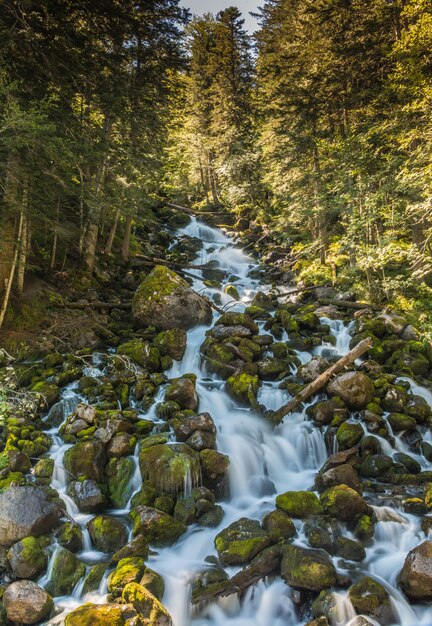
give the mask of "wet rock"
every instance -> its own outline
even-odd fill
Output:
[[[406,558],[402,569],[399,576],[399,584],[407,596],[413,600],[432,600],[432,541],[425,541],[409,552]]]
[[[327,392],[331,395],[339,396],[351,409],[364,409],[368,403],[371,402],[374,396],[374,387],[372,382],[366,375],[361,372],[352,371],[339,375],[327,385]]]
[[[292,537],[296,534],[296,529],[290,517],[284,512],[280,510],[275,510],[266,514],[262,521],[262,525],[272,541],[276,542],[280,539],[288,539]]]
[[[32,581],[26,580],[21,580],[13,583],[6,588],[3,595],[3,603],[8,618],[11,622],[23,624],[33,624],[49,616],[53,608],[53,601],[51,596],[42,588]]]
[[[93,479],[97,482],[103,482],[104,476],[103,470],[105,465],[105,449],[102,441],[82,441],[67,449],[64,455],[63,462],[65,468],[73,478],[77,479],[82,478],[86,478]]]
[[[306,626],[330,626],[328,621],[327,618],[322,616],[309,622],[307,622]],[[327,313],[326,316],[328,316]],[[337,319],[337,318],[338,317],[334,318]],[[337,316],[339,315],[338,313]]]
[[[298,368],[298,375],[305,383],[309,383],[316,379],[322,373],[330,366],[330,362],[323,357],[313,357],[310,361]]]
[[[161,356],[168,356],[175,360],[181,361],[185,353],[187,345],[187,335],[185,330],[181,328],[171,328],[173,329],[163,331],[157,335],[154,341],[154,345],[158,349]]]
[[[356,445],[360,441],[364,434],[363,427],[357,422],[352,420],[348,420],[350,421],[343,422],[339,427],[336,433],[336,437],[338,445],[340,450],[345,450],[350,449]]]
[[[409,473],[413,474],[417,474],[421,472],[421,465],[414,458],[407,454],[400,452],[396,452],[393,457],[394,462],[398,463],[404,466],[405,470]]]
[[[109,442],[107,448],[107,454],[108,458],[117,458],[127,456],[133,454],[136,442],[136,438],[133,436],[125,432],[120,432],[115,435]]]
[[[165,585],[163,577],[159,574],[150,568],[146,568],[144,575],[141,579],[140,584],[151,592],[157,599],[161,600],[164,594],[165,589]]]
[[[395,617],[392,608],[390,597],[385,588],[371,577],[364,577],[358,582],[350,587],[349,592],[349,598],[358,614],[359,613],[373,618],[379,621],[383,626],[393,623]]]
[[[271,544],[270,538],[260,525],[258,521],[245,518],[241,518],[230,525],[219,533],[215,538],[215,546],[218,552],[219,558],[223,565],[243,565],[249,562],[260,552]]]
[[[34,579],[46,570],[47,563],[47,557],[41,546],[39,539],[29,536],[14,544],[8,552],[7,557],[13,574],[18,578]]]
[[[212,318],[212,312],[209,302],[194,292],[186,281],[171,270],[163,266],[156,266],[139,287],[133,298],[132,311],[135,322],[144,327],[152,325],[161,330],[169,330],[175,328],[179,328],[187,330],[199,324],[208,324]]]
[[[189,477],[193,483],[197,483],[200,475],[200,461],[197,453],[185,444],[180,443],[172,445],[163,444],[151,446],[150,448],[141,448],[139,455],[139,464],[143,480],[148,480],[160,490],[167,492],[176,493],[184,489],[185,480]]]
[[[315,479],[315,485],[318,491],[323,491],[327,488],[341,484],[346,484],[360,494],[362,493],[361,483],[356,472],[351,465],[346,464],[342,464],[321,474],[318,474]]]
[[[280,574],[280,566],[282,554],[280,545],[273,545],[261,551],[257,556],[253,558],[250,564],[234,575],[231,579],[231,583],[238,589],[243,589],[269,576],[274,576]]]
[[[16,542],[29,536],[39,536],[52,530],[58,526],[62,511],[58,504],[49,501],[47,492],[41,487],[19,486],[10,488],[0,494],[0,545],[9,546]]]
[[[373,454],[365,457],[362,462],[360,470],[360,475],[369,478],[378,478],[386,474],[393,465],[393,460],[389,456],[382,454]]]
[[[401,413],[392,413],[387,417],[388,421],[392,428],[393,432],[408,431],[413,431],[416,427],[416,422],[415,418],[409,416]]]
[[[103,515],[99,515],[88,522],[87,526],[92,541],[97,550],[107,553],[111,553],[116,551],[123,547],[127,542],[128,538],[128,530],[124,523],[113,517]]]
[[[195,575],[192,581],[192,591],[191,600],[192,604],[198,604],[215,598],[216,597],[233,594],[236,590],[232,584],[227,574],[221,567],[216,564],[213,565]]]
[[[417,423],[422,424],[429,420],[432,414],[432,409],[423,397],[415,395],[413,396],[408,396],[408,401],[402,408],[403,412],[408,415],[415,418]]]
[[[228,490],[228,474],[230,463],[229,457],[215,450],[206,449],[199,452],[200,458],[203,484],[211,490],[215,494],[217,498],[221,498],[226,497]]]
[[[68,489],[68,494],[74,500],[81,512],[92,513],[99,511],[105,506],[106,502],[105,498],[97,482],[92,479],[86,479],[82,481],[74,481],[69,484]]]
[[[343,558],[348,560],[357,561],[361,561],[365,559],[366,555],[365,549],[362,544],[358,541],[353,540],[345,537],[337,537],[335,545],[337,554]]]
[[[67,615],[65,619],[65,626],[125,626],[127,623],[127,608],[125,605],[113,604],[95,604],[87,603],[77,608]]]
[[[307,415],[311,417],[318,426],[326,425],[330,424],[335,416],[343,420],[347,417],[347,410],[342,400],[336,396],[331,400],[326,400],[317,402],[307,409]]]
[[[160,367],[160,355],[158,349],[154,347],[147,341],[138,338],[122,344],[117,351],[119,355],[123,355],[129,358],[142,367],[151,372],[156,372]]]
[[[123,559],[131,557],[139,557],[144,559],[148,558],[149,549],[147,541],[143,535],[138,535],[128,543],[123,546],[112,555],[111,560],[116,563]]]
[[[132,479],[135,469],[135,465],[133,459],[124,457],[120,458],[109,459],[106,469],[107,482],[110,500],[115,508],[124,508],[128,502],[134,490]]]
[[[282,550],[283,557],[281,565],[281,574],[286,583],[292,587],[314,591],[319,591],[331,587],[336,584],[336,570],[329,556],[322,550],[307,549],[299,546],[291,545],[285,545]]]
[[[140,505],[131,512],[131,517],[133,521],[133,531],[134,535],[143,534],[150,544],[161,545],[171,545],[186,531],[186,526],[166,513],[162,511],[144,505]]]
[[[81,528],[77,524],[70,522],[66,522],[59,527],[56,531],[55,536],[59,544],[63,547],[74,553],[81,551],[83,547],[83,540]]]
[[[365,500],[353,489],[343,484],[329,488],[324,492],[320,496],[322,506],[327,513],[341,521],[348,522],[359,518],[363,515],[368,512],[369,508]]]
[[[243,326],[239,325],[227,326],[216,325],[208,332],[208,336],[209,336],[219,341],[233,337],[241,337],[245,338],[252,337],[253,333],[253,329]]]
[[[131,582],[124,587],[122,596],[124,601],[134,607],[142,620],[148,620],[148,623],[160,626],[172,626],[172,621],[168,612],[156,597],[147,589],[143,586],[135,582]]]
[[[194,382],[186,377],[178,378],[173,380],[168,387],[165,394],[165,401],[170,401],[175,402],[183,409],[196,411],[198,407],[198,395],[197,395]]]
[[[227,379],[225,389],[228,395],[239,404],[253,406],[256,404],[256,398],[260,384],[258,376],[250,374],[246,372],[236,372]]]
[[[357,522],[354,531],[355,536],[361,541],[366,541],[370,540],[373,536],[375,531],[375,515],[363,515]]]
[[[276,499],[276,504],[277,508],[283,511],[292,517],[301,519],[313,515],[318,514],[322,512],[322,507],[320,501],[315,493],[306,491],[289,491],[282,494],[278,495]]]
[[[108,590],[113,598],[117,598],[122,592],[126,585],[133,582],[137,583],[141,580],[146,570],[146,567],[144,559],[136,557],[122,559],[118,562],[115,570],[111,572],[108,578]]]
[[[98,563],[90,568],[87,574],[86,574],[82,591],[83,595],[93,591],[98,591],[102,580],[108,568],[108,563]]]
[[[358,456],[358,450],[355,448],[343,451],[331,455],[321,469],[321,473],[324,473],[329,470],[344,464],[348,464],[354,466],[358,464],[360,460]]]
[[[334,552],[333,535],[330,528],[325,527],[325,523],[319,521],[315,524],[311,523],[306,523],[304,529],[309,545],[313,548],[323,549],[327,552],[331,554]]]
[[[216,322],[214,326],[241,326],[247,328],[254,334],[259,334],[259,328],[258,326],[251,317],[244,313],[234,312],[228,312],[221,315]]]
[[[65,548],[59,548],[53,557],[53,561],[50,579],[46,587],[49,592],[54,596],[70,595],[78,582],[85,574],[86,569],[85,564],[78,559],[75,555]]]

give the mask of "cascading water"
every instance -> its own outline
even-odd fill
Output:
[[[284,423],[274,429],[262,418],[247,410],[238,408],[224,391],[224,382],[209,374],[201,362],[199,349],[205,338],[206,327],[198,327],[188,332],[187,352],[181,362],[175,362],[167,374],[170,379],[190,372],[197,376],[197,388],[201,412],[209,411],[217,427],[217,448],[230,457],[230,500],[222,503],[225,515],[218,528],[191,527],[174,546],[158,550],[148,560],[148,565],[164,576],[166,587],[164,602],[177,626],[299,626],[306,622],[299,619],[289,588],[282,580],[261,582],[246,592],[241,602],[235,595],[222,599],[194,612],[190,609],[190,582],[194,573],[203,569],[204,559],[214,553],[214,537],[220,530],[241,517],[261,520],[266,513],[274,508],[275,495],[288,490],[305,490],[311,488],[316,473],[328,457],[323,434],[308,419],[305,412],[291,414]],[[396,575],[400,570],[407,552],[425,538],[414,516],[376,505],[378,521],[375,539],[358,571],[376,577],[389,591],[398,626],[431,626],[432,610],[427,607],[412,608],[397,588]],[[250,302],[257,290],[269,291],[271,287],[248,275],[256,266],[254,260],[238,248],[220,231],[193,220],[181,231],[182,235],[199,238],[204,244],[196,260],[203,264],[216,260],[217,269],[225,271],[223,284],[234,283],[240,296],[240,300],[232,309],[242,311],[245,304]],[[89,563],[107,559],[107,555],[96,551],[91,547],[86,525],[91,516],[80,513],[73,501],[66,493],[67,476],[62,463],[63,455],[67,447],[53,430],[48,431],[53,440],[51,457],[56,462],[52,485],[64,500],[68,514],[83,528],[85,543],[79,557]],[[315,354],[342,355],[349,351],[350,326],[340,321],[326,319],[322,322],[329,325],[331,334],[336,338],[335,345],[320,346],[311,352],[298,352],[299,361],[306,362]],[[82,583],[78,583],[71,597],[55,599],[62,612],[48,624],[62,624],[65,614],[86,601],[103,603],[106,592],[107,573],[102,580],[98,592],[82,596]],[[278,409],[290,397],[274,383],[263,383],[258,400],[269,409]],[[188,270],[194,278],[193,289],[212,298],[217,297],[222,306],[233,304],[232,299],[221,289],[205,286],[201,270]],[[344,626],[355,622],[353,609],[345,592],[335,594],[337,609],[332,626]],[[64,419],[81,398],[72,384],[63,392]],[[100,377],[103,373],[103,355],[96,354],[85,370],[85,376]],[[141,482],[136,450],[134,457],[135,469],[130,487],[130,496],[139,489]],[[413,392],[432,402],[432,394],[410,381]],[[110,514],[126,518],[130,508],[130,500],[124,509],[114,510]],[[153,407],[139,416],[158,422]],[[302,524],[296,522],[298,533],[297,543],[305,543]],[[189,475],[184,488],[191,489],[192,480]],[[389,452],[390,445],[383,439],[384,452]],[[372,625],[379,623],[368,617]],[[40,583],[49,579],[49,572]],[[157,399],[162,400],[162,388]]]

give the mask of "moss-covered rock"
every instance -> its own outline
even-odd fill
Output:
[[[205,449],[200,452],[199,455],[201,466],[203,484],[213,492],[217,498],[221,498],[226,497],[228,490],[228,475],[230,464],[229,457],[215,450],[209,449]]]
[[[65,617],[65,626],[125,626],[126,622],[125,613],[125,606],[116,604],[95,604],[87,603],[75,609]]]
[[[308,549],[293,545],[285,545],[283,548],[283,556],[281,566],[281,574],[286,583],[292,587],[314,591],[319,591],[323,589],[329,588],[336,584],[336,570],[329,556],[322,550]]]
[[[53,557],[53,561],[50,579],[46,587],[49,592],[54,596],[70,595],[78,582],[85,574],[86,569],[85,564],[80,561],[75,555],[65,548],[59,548]]]
[[[168,356],[176,360],[180,361],[183,357],[185,353],[187,345],[187,335],[185,330],[181,328],[173,328],[169,330],[163,331],[157,335],[154,341],[154,344],[157,348],[162,356]]]
[[[141,366],[152,372],[156,372],[160,367],[160,355],[158,349],[154,347],[147,341],[138,338],[122,344],[118,349],[118,354],[127,356]]]
[[[94,513],[100,511],[105,506],[106,502],[105,496],[97,482],[93,479],[86,479],[78,481],[72,481],[68,487],[68,495],[74,500],[81,512],[90,513]]]
[[[277,508],[283,511],[293,518],[305,518],[311,515],[322,513],[322,507],[320,501],[315,493],[306,491],[289,491],[277,496],[276,503]]]
[[[23,539],[13,545],[7,553],[7,557],[13,574],[18,578],[34,579],[42,573],[46,569],[47,561],[47,557],[41,545],[39,538],[29,536]]]
[[[143,534],[150,544],[161,545],[172,545],[185,532],[186,526],[165,512],[146,506],[142,505],[132,509],[131,516],[133,523],[133,531],[134,535]]]
[[[165,401],[177,402],[181,409],[196,411],[198,407],[198,395],[197,395],[194,382],[190,379],[186,377],[183,377],[172,380],[165,393]]]
[[[389,594],[383,586],[371,577],[364,577],[355,584],[351,586],[348,592],[349,598],[357,613],[369,616],[379,621],[383,626],[394,622],[394,615]]]
[[[357,561],[361,561],[365,559],[366,555],[365,549],[362,544],[358,541],[354,540],[344,537],[338,537],[335,542],[337,554],[343,558],[349,560]]]
[[[417,424],[415,418],[409,416],[401,413],[391,413],[387,418],[389,423],[391,427],[394,432],[407,431],[411,431],[415,430]]]
[[[200,324],[208,324],[212,318],[212,311],[208,301],[194,292],[186,281],[165,266],[156,266],[139,287],[133,298],[132,311],[135,322],[145,327],[151,325],[161,330],[168,330],[174,328],[181,328],[186,330]]]
[[[242,326],[250,330],[254,334],[258,334],[259,330],[258,326],[251,317],[244,313],[230,311],[225,313],[220,316],[216,322],[216,326]]]
[[[256,402],[256,398],[260,384],[259,378],[257,375],[253,375],[246,372],[236,372],[227,379],[225,389],[228,394],[232,399],[243,405],[255,406]]]
[[[128,539],[128,530],[124,523],[113,517],[102,515],[98,515],[88,522],[87,526],[92,541],[97,550],[108,553],[114,552],[118,550],[126,544]]]
[[[135,468],[134,461],[130,458],[123,457],[121,458],[110,459],[106,468],[107,482],[110,500],[115,507],[121,509],[125,507],[131,496],[133,491],[133,486],[131,481]]]
[[[353,489],[344,484],[332,487],[323,492],[320,497],[322,506],[327,513],[341,521],[348,522],[358,519],[369,511],[369,507],[363,498]]]
[[[115,570],[108,576],[108,590],[113,598],[117,598],[122,592],[126,585],[132,582],[139,582],[144,574],[146,569],[146,567],[144,559],[137,557],[124,558],[118,562]]]
[[[361,476],[369,478],[378,478],[386,474],[393,465],[393,461],[389,456],[382,454],[369,454],[363,459],[361,464],[360,471]]]
[[[200,475],[200,463],[198,454],[187,445],[179,443],[173,445],[163,444],[140,449],[139,458],[140,471],[144,480],[148,480],[160,490],[164,492],[175,493],[182,491],[184,489],[185,481],[189,478],[193,483],[197,483]]]
[[[355,446],[360,440],[363,436],[364,432],[362,426],[358,422],[349,420],[342,423],[339,427],[336,433],[336,437],[339,449],[342,450],[346,450],[351,448]]]
[[[223,565],[243,565],[249,562],[260,552],[271,544],[271,540],[269,536],[260,525],[258,521],[245,518],[241,518],[220,532],[215,539],[215,544],[220,560]]]
[[[123,546],[112,555],[111,560],[116,563],[125,558],[134,557],[139,557],[145,559],[148,557],[149,549],[147,541],[143,535],[138,535],[128,543]]]
[[[123,590],[122,596],[124,601],[133,606],[143,620],[148,620],[148,623],[163,626],[171,626],[172,620],[167,610],[155,596],[145,587],[135,582],[132,582],[127,584]]]
[[[99,590],[100,585],[102,580],[108,568],[108,563],[98,563],[90,568],[85,578],[82,593],[84,595],[90,592]]]
[[[106,459],[104,446],[101,441],[84,441],[78,443],[66,450],[63,460],[64,467],[71,476],[77,479],[82,478],[91,478],[98,482],[103,482],[104,476],[104,468]]]
[[[262,521],[262,525],[272,541],[276,542],[282,539],[288,539],[292,537],[296,534],[296,529],[290,517],[284,512],[280,510],[275,510],[266,514]]]

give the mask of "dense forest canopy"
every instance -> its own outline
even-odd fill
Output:
[[[302,281],[336,280],[375,300],[386,298],[409,310],[413,302],[425,303],[430,293],[432,229],[431,207],[432,189],[432,4],[426,0],[269,0],[258,10],[259,29],[254,38],[247,34],[241,14],[235,7],[193,18],[174,0],[134,1],[5,1],[0,20],[0,209],[2,236],[0,275],[3,305],[0,310],[0,326],[3,322],[8,304],[23,292],[28,272],[49,276],[54,271],[76,269],[92,273],[101,255],[127,261],[135,246],[134,233],[137,224],[151,217],[151,209],[168,200],[205,209],[223,206],[233,212],[238,220],[254,221],[290,241],[299,258],[297,272]]]

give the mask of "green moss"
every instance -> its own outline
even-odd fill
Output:
[[[160,364],[160,355],[157,348],[151,347],[150,343],[141,339],[134,339],[121,345],[118,349],[118,354],[125,355],[134,361],[139,365],[147,369],[152,372],[158,371]]]
[[[120,509],[125,507],[132,493],[131,479],[133,475],[135,467],[132,459],[127,457],[123,457],[118,459],[110,459],[107,465],[106,470],[108,488],[110,500],[115,507]]]
[[[343,422],[339,427],[336,434],[337,443],[340,450],[346,450],[355,446],[360,440],[363,436],[364,432],[362,426],[357,422]]]
[[[363,515],[358,521],[354,531],[355,535],[359,540],[363,541],[371,539],[373,537],[375,530],[375,526],[374,521],[371,516],[367,515]]]
[[[115,570],[108,576],[108,590],[114,599],[119,596],[126,585],[132,582],[139,582],[143,575],[146,569],[146,567],[144,559],[137,557],[131,557],[120,560],[117,565]]]
[[[226,382],[226,392],[236,401],[242,404],[253,405],[256,403],[256,398],[260,384],[258,376],[249,374],[246,372],[240,372],[230,376]]]
[[[249,562],[260,552],[271,544],[270,538],[257,521],[246,518],[241,518],[220,532],[215,539],[215,546],[218,552],[222,564],[227,565],[241,565]]]
[[[342,521],[351,521],[359,518],[368,511],[368,507],[364,499],[353,489],[343,484],[328,488],[320,497],[323,508],[329,514]]]
[[[97,605],[88,603],[79,607],[67,615],[65,619],[65,626],[125,626],[125,621],[123,617],[124,611],[124,607],[119,605]]]
[[[70,595],[78,581],[84,576],[86,569],[85,564],[78,560],[77,557],[68,550],[64,548],[59,548],[55,553],[50,579],[46,587],[49,592],[54,596],[65,595]]]
[[[186,475],[190,475],[192,481],[196,483],[200,474],[200,469],[199,458],[196,452],[184,444],[167,445],[163,444],[150,447],[141,448],[139,455],[139,461],[141,473],[144,480],[149,480],[159,489],[165,492],[174,493],[181,491],[184,487]]]
[[[304,491],[288,491],[288,492],[278,495],[276,499],[276,504],[277,508],[283,511],[293,518],[304,518],[313,515],[320,514],[322,511],[322,506],[316,494],[312,492]]]

